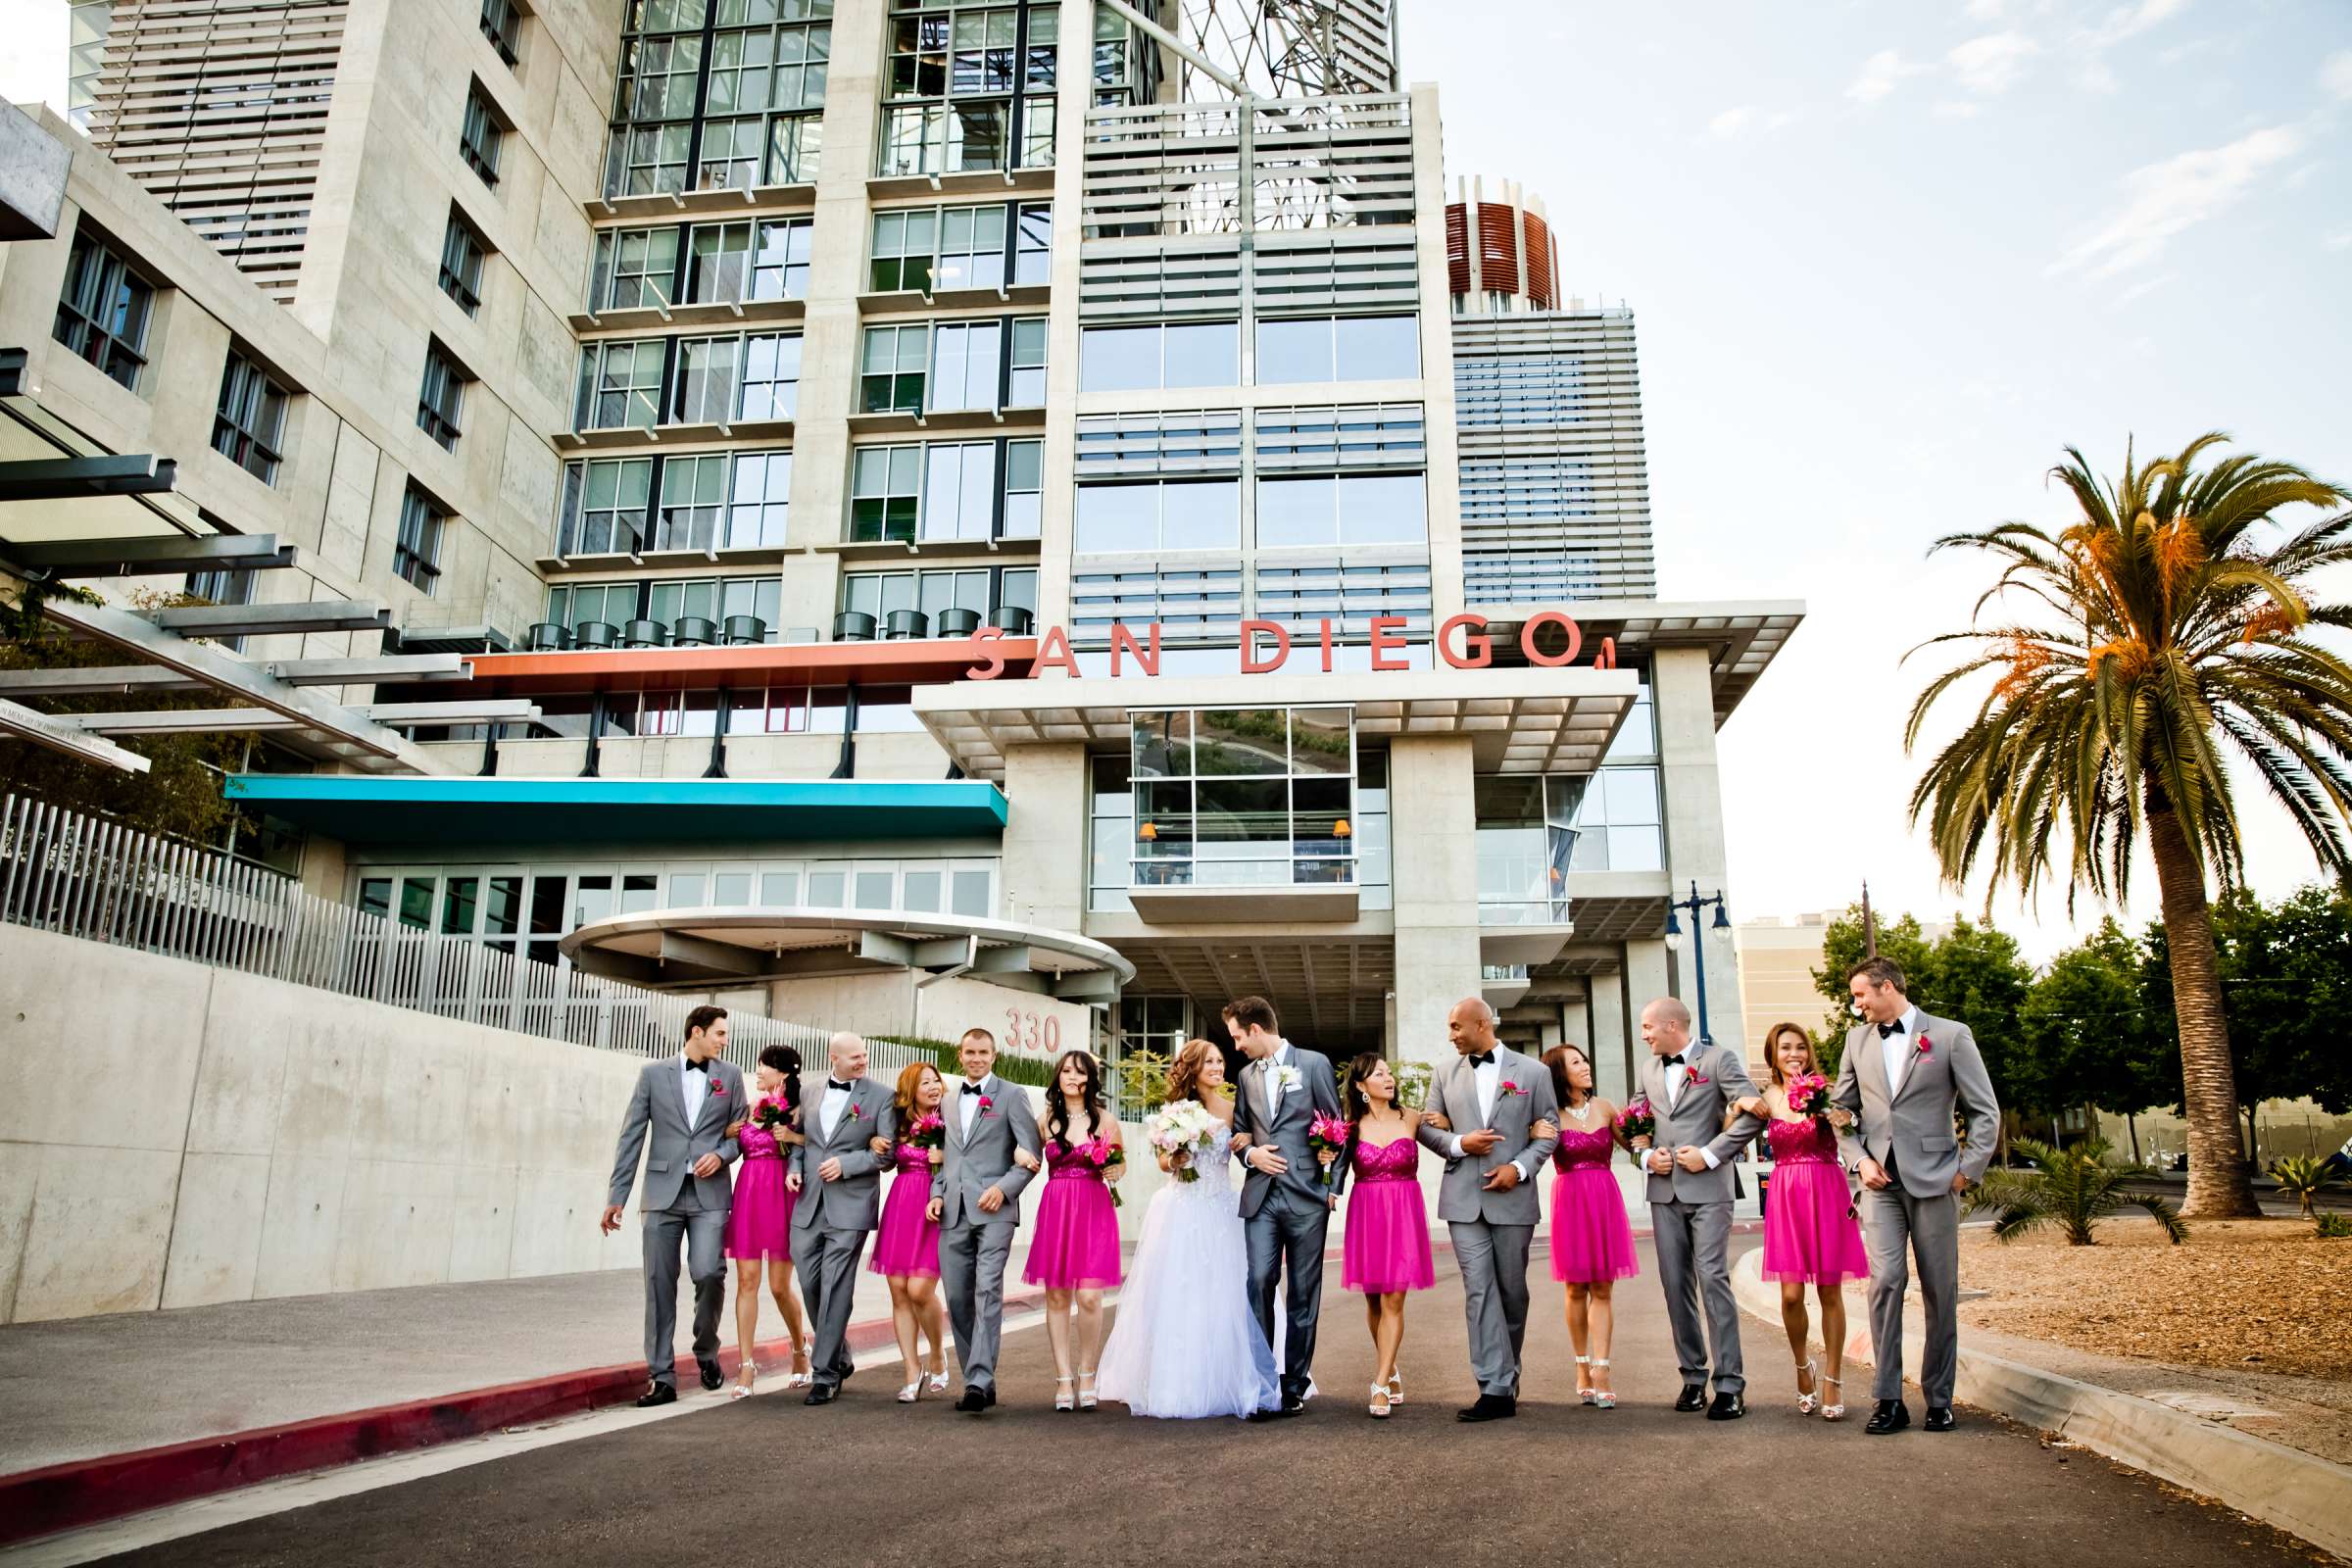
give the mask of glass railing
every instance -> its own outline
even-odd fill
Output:
[[[1479,905],[1479,919],[1482,927],[1557,925],[1570,923],[1569,902],[1566,898],[1544,899],[1506,899],[1482,896]]]
[[[1131,888],[1142,889],[1168,887],[1259,888],[1353,886],[1357,877],[1353,855],[1271,853],[1245,857],[1172,856],[1135,857],[1131,861]]]

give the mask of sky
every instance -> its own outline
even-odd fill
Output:
[[[2069,509],[2044,478],[2071,443],[2102,473],[2218,427],[2248,448],[2352,484],[2352,6],[2341,0],[1682,0],[1666,5],[1549,0],[1399,0],[1404,76],[1440,84],[1447,175],[1517,180],[1545,204],[1567,292],[1636,312],[1661,599],[1804,600],[1807,620],[1718,737],[1733,915],[1738,920],[1845,906],[1866,877],[1881,910],[1983,913],[1986,888],[1949,889],[1905,808],[1930,749],[1906,758],[1901,735],[1911,701],[1944,656],[1903,656],[1932,634],[1962,628],[1991,572],[1981,556],[1926,553],[1935,537],[2015,518],[2063,526]],[[2269,802],[2239,791],[2251,884],[2272,897],[2317,876],[2303,840]],[[1992,917],[2042,961],[2099,917],[2086,894],[2070,922],[2061,891],[2026,909],[2011,893],[1991,899]],[[2129,924],[2158,914],[2153,873],[2134,878]]]
[[[1546,205],[1568,293],[1636,311],[1662,599],[1804,600],[1808,619],[1719,736],[1732,910],[1740,920],[1844,906],[1866,877],[1882,909],[1983,912],[1985,887],[1948,888],[1904,808],[1925,757],[1904,755],[1903,718],[1940,656],[1904,657],[1928,636],[1963,627],[1989,571],[1981,558],[1926,555],[1935,537],[2016,518],[2062,526],[2068,510],[2044,477],[2071,443],[2111,473],[2132,440],[2144,459],[2218,427],[2248,448],[2352,483],[2352,4],[2344,0],[1399,0],[1405,77],[1440,83],[1447,174],[1517,180]],[[0,0],[0,96],[63,98],[65,0]],[[2250,881],[2273,897],[2317,874],[2308,849],[2272,805],[2241,790]],[[2098,918],[2086,895],[2071,919],[2059,891],[2028,908],[2002,891],[1988,909],[2042,960]],[[2130,923],[2157,912],[2151,875],[2135,878]],[[1926,740],[1956,730],[1965,710],[1953,705]]]

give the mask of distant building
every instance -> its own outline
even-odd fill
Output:
[[[1761,1063],[1765,1031],[1781,1021],[1793,1021],[1818,1034],[1831,1007],[1812,977],[1823,966],[1826,927],[1832,919],[1841,917],[1843,910],[1762,918],[1737,923],[1734,933],[1743,1008],[1742,1040],[1751,1059]],[[1947,921],[1923,924],[1921,934],[1928,943],[1939,940],[1953,929]]]

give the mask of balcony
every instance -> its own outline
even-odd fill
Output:
[[[1138,856],[1131,860],[1130,901],[1137,916],[1151,923],[1220,922],[1353,921],[1360,910],[1354,855],[1334,852],[1331,841],[1301,841],[1287,849],[1280,842],[1194,844],[1190,854]]]

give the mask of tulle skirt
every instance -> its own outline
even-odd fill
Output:
[[[892,1277],[937,1278],[940,1272],[939,1255],[940,1227],[927,1217],[932,1180],[928,1169],[896,1171],[880,1216],[869,1272]]]
[[[1630,1278],[1639,1273],[1632,1230],[1616,1176],[1606,1165],[1577,1165],[1558,1172],[1553,1181],[1550,1266],[1555,1282],[1589,1284]]]
[[[789,1260],[791,1221],[797,1196],[786,1188],[783,1159],[772,1155],[747,1157],[741,1161],[734,1187],[725,1239],[725,1256],[737,1259]]]
[[[1092,1175],[1049,1178],[1031,1229],[1031,1241],[1023,1275],[1025,1283],[1055,1290],[1111,1288],[1121,1283],[1121,1257],[1116,1217],[1107,1187]]]
[[[1434,1266],[1425,1200],[1417,1180],[1358,1182],[1349,1192],[1343,1249],[1343,1288],[1372,1295],[1430,1289],[1434,1283]]]
[[[1167,1184],[1155,1195],[1146,1212],[1132,1268],[1101,1357],[1097,1387],[1102,1399],[1126,1404],[1133,1415],[1165,1418],[1244,1417],[1279,1403],[1275,1356],[1249,1309],[1247,1248],[1235,1191],[1219,1180]]]
[[[1822,1160],[1778,1162],[1772,1170],[1766,1211],[1761,1274],[1765,1280],[1836,1286],[1848,1279],[1868,1279],[1869,1262],[1842,1167]]]

